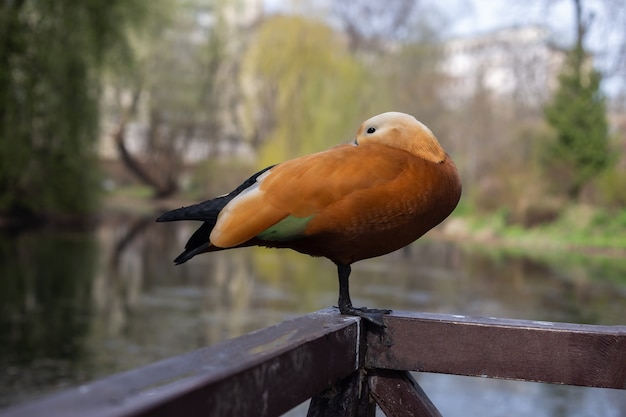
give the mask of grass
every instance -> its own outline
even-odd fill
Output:
[[[116,187],[111,191],[107,191],[106,195],[110,196],[130,198],[141,199],[149,199],[153,196],[154,192],[152,188],[148,186],[142,185],[136,184],[138,185],[129,185]]]
[[[462,209],[460,213],[455,213],[456,218],[466,222],[466,228],[471,236],[467,236],[470,240],[474,235],[482,238],[478,240],[490,240],[495,244],[516,247],[530,251],[557,250],[562,251],[574,249],[590,251],[622,252],[626,251],[626,209],[612,211],[583,205],[572,205],[563,211],[556,221],[529,228],[525,228],[519,225],[509,223],[507,217],[507,210],[502,210],[489,214],[476,214],[466,208]]]

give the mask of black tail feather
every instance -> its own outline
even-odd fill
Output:
[[[273,166],[270,166],[256,173],[245,181],[233,191],[226,195],[194,205],[180,208],[166,212],[156,219],[156,222],[166,222],[184,220],[196,220],[210,222],[214,224],[219,213],[225,206],[229,202],[243,191],[253,185],[258,177]]]
[[[174,259],[174,263],[177,265],[184,263],[192,258],[196,255],[204,252],[210,245],[208,241],[199,246],[189,250],[187,249]]]
[[[221,197],[201,203],[169,211],[163,214],[156,219],[156,222],[167,222],[183,220],[191,220],[206,221],[215,223],[217,216],[230,199],[225,197]]]
[[[229,194],[194,205],[169,211],[156,218],[156,222],[166,222],[184,220],[194,220],[203,221],[203,223],[192,235],[186,244],[185,249],[174,261],[177,266],[187,261],[196,255],[208,251],[221,250],[211,245],[209,238],[221,210],[235,197],[255,183],[258,176],[269,170],[273,166],[270,166],[258,172],[249,178]]]
[[[204,222],[192,235],[187,242],[185,246],[185,250],[173,261],[177,265],[182,264],[190,259],[194,256],[203,252],[210,246],[209,236],[214,226],[214,223]]]

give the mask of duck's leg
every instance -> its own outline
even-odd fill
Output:
[[[384,327],[382,315],[391,313],[391,310],[385,309],[371,309],[364,307],[357,308],[352,305],[349,293],[349,278],[351,271],[350,265],[337,264],[339,285],[339,297],[338,304],[341,314],[359,316],[379,326]]]

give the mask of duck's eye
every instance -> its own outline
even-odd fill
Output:
[[[377,130],[373,127],[369,127],[366,131],[367,134],[372,134]]]

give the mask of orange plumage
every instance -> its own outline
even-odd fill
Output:
[[[252,245],[293,249],[301,253],[328,258],[338,266],[340,288],[339,307],[342,313],[362,316],[382,326],[382,314],[389,311],[353,307],[349,297],[348,282],[351,264],[356,261],[389,253],[414,241],[447,217],[457,205],[461,192],[461,183],[456,167],[430,130],[410,115],[392,112],[375,116],[362,124],[353,143],[336,146],[325,151],[301,157],[267,168],[252,176],[230,194],[192,206],[171,211],[159,217],[156,221],[200,220],[205,222],[189,240],[184,251],[174,262],[182,263],[199,253]]]

